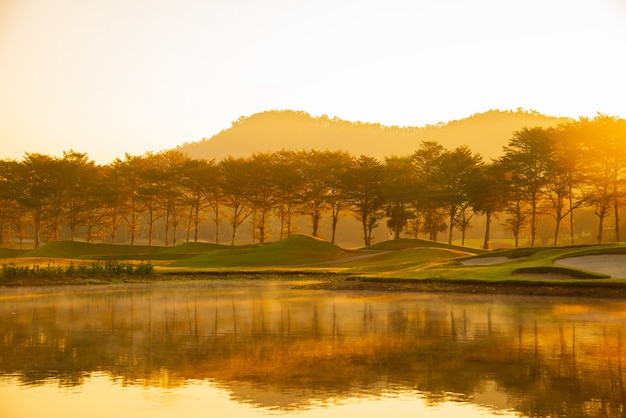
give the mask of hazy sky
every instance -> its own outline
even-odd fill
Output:
[[[107,163],[116,157],[166,149],[214,135],[240,117],[272,109],[290,109],[356,121],[415,126],[457,119],[491,109],[530,109],[556,116],[594,116],[597,112],[626,117],[626,0],[124,0],[0,0],[0,158],[21,158],[26,151],[58,155],[69,148],[86,153],[98,162]]]

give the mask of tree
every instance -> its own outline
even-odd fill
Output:
[[[252,207],[250,201],[250,185],[254,183],[252,179],[257,175],[251,169],[251,165],[247,159],[228,157],[220,162],[220,166],[223,176],[222,189],[224,201],[229,210],[228,216],[232,230],[231,241],[231,246],[235,244],[236,233],[238,228],[252,213]]]
[[[274,177],[273,172],[275,155],[264,153],[258,154],[253,154],[249,161],[250,166],[249,169],[254,175],[250,177],[251,183],[249,186],[250,190],[250,203],[254,214],[253,218],[252,233],[253,243],[257,237],[260,243],[264,243],[269,236],[269,222],[270,214],[276,203],[278,198],[277,193],[277,188],[273,181]]]
[[[121,217],[117,216],[113,219],[112,215],[118,201],[114,200],[118,197],[110,191],[113,189],[107,183],[106,172],[102,166],[95,166],[91,176],[86,187],[91,191],[88,204],[85,207],[85,214],[86,238],[87,242],[93,242],[96,236],[102,238],[108,235],[112,236],[112,243],[115,236],[115,232],[121,223]]]
[[[372,242],[372,231],[378,225],[378,221],[385,216],[381,179],[384,171],[384,167],[379,161],[374,158],[366,156],[360,156],[354,163],[351,169],[346,172],[344,181],[346,193],[346,199],[355,218],[361,223],[364,242],[364,246],[370,246]]]
[[[177,233],[182,207],[186,204],[183,194],[184,187],[183,182],[185,180],[183,169],[190,158],[178,150],[168,150],[155,155],[155,159],[160,173],[161,185],[158,195],[161,200],[161,205],[165,211],[164,219],[165,235],[164,242],[165,246],[169,246],[169,230],[172,229],[172,237],[173,245],[176,245]]]
[[[550,131],[551,151],[546,171],[545,196],[551,208],[551,214],[555,221],[554,237],[553,242],[557,247],[562,221],[570,215],[571,239],[574,244],[573,227],[573,212],[583,201],[574,197],[574,191],[576,187],[581,164],[580,144],[575,142],[575,137],[566,134],[563,126],[558,130]]]
[[[421,187],[421,194],[422,198],[419,205],[423,215],[423,220],[422,231],[428,234],[430,240],[437,241],[438,233],[446,231],[445,213],[442,209],[442,194],[439,165],[442,157],[445,151],[444,147],[434,141],[423,141],[419,148],[412,156],[416,169],[416,175]]]
[[[485,215],[485,230],[483,244],[483,249],[490,249],[490,236],[491,220],[493,216],[504,208],[506,199],[506,190],[505,185],[506,177],[506,173],[501,166],[496,163],[481,165],[474,173],[468,184],[468,196],[470,204],[474,212]]]
[[[417,193],[417,184],[416,171],[412,161],[411,157],[388,157],[385,162],[382,186],[382,190],[386,205],[386,216],[389,218],[387,223],[388,229],[392,232],[394,239],[399,239],[402,231],[406,228],[411,216],[408,206],[414,200]]]
[[[446,151],[441,154],[437,160],[435,169],[436,173],[435,180],[439,187],[439,197],[440,203],[448,215],[449,223],[448,245],[452,243],[453,226],[458,223],[458,216],[462,214],[463,218],[462,226],[466,227],[468,221],[465,212],[470,205],[469,192],[469,184],[471,179],[475,177],[478,169],[482,163],[482,156],[472,153],[468,146],[461,146],[452,151]]]
[[[101,185],[99,189],[99,195],[102,200],[102,205],[103,227],[108,230],[108,234],[112,243],[117,243],[118,231],[129,218],[125,218],[127,206],[129,199],[127,192],[126,186],[131,184],[130,179],[125,176],[126,167],[120,159],[116,159],[114,162],[103,167],[100,172],[101,180]],[[131,243],[134,242],[134,234],[131,238]]]
[[[518,197],[529,203],[530,210],[530,245],[535,246],[537,216],[539,215],[539,205],[547,179],[547,174],[552,152],[549,130],[540,127],[530,128],[524,128],[520,131],[515,132],[505,148],[502,162],[512,174],[515,180],[512,184],[518,187]]]
[[[203,219],[201,214],[214,190],[220,188],[219,179],[219,168],[213,160],[209,161],[200,159],[185,159],[180,168],[180,182],[182,198],[185,203],[189,208],[189,212],[186,233],[186,241],[190,242],[191,226],[193,223],[194,236],[193,241],[198,243],[199,225]]]
[[[34,230],[34,247],[39,248],[41,244],[42,227],[47,217],[46,211],[49,211],[53,203],[53,198],[57,190],[56,177],[55,179],[57,161],[51,157],[43,154],[33,153],[26,153],[20,164],[15,165],[11,174],[10,186],[10,191],[19,205],[29,213],[31,222]]]
[[[97,179],[97,173],[98,169],[94,162],[89,160],[87,154],[71,150],[63,152],[63,157],[59,162],[59,171],[58,187],[61,195],[60,204],[62,219],[69,229],[70,233],[70,240],[74,240],[76,236],[77,228],[88,224],[90,216],[94,214],[92,209],[100,204],[97,198],[99,193]]]
[[[7,236],[10,228],[20,217],[21,210],[17,203],[13,192],[12,179],[19,163],[13,160],[0,160],[0,247],[4,245]]]
[[[154,153],[148,152],[143,155],[139,161],[137,174],[138,174],[137,200],[141,206],[141,215],[145,222],[147,228],[148,242],[148,246],[152,245],[155,227],[157,220],[163,216],[164,208],[164,199],[163,195],[166,191],[166,174],[162,166],[162,159]]]
[[[124,160],[117,159],[111,164],[112,172],[109,172],[109,179],[116,179],[117,183],[113,186],[117,191],[115,195],[120,196],[122,202],[119,207],[122,217],[130,235],[130,246],[134,245],[139,230],[140,222],[140,201],[139,197],[142,180],[140,176],[142,157],[126,154]],[[113,211],[112,215],[113,223],[117,215],[117,211]]]
[[[328,186],[326,169],[321,162],[324,157],[324,152],[314,150],[306,153],[306,158],[302,159],[299,171],[302,183],[298,193],[298,203],[300,208],[301,214],[306,215],[310,218],[311,224],[311,234],[315,237],[319,237],[320,224],[324,214],[329,209],[328,194]]]
[[[319,155],[318,164],[321,172],[323,173],[327,191],[326,198],[331,215],[331,243],[335,243],[336,233],[339,219],[342,211],[347,205],[345,193],[345,186],[344,182],[346,173],[350,168],[352,162],[352,158],[347,152],[341,151],[325,151]]]
[[[598,243],[603,241],[603,224],[612,206],[615,223],[615,241],[621,241],[619,209],[624,198],[623,188],[626,182],[626,120],[616,118],[603,115],[599,115],[593,119],[581,118],[574,126],[581,142],[581,151],[587,156],[582,162],[585,183],[584,200],[593,206],[594,212],[599,218]]]
[[[295,209],[297,205],[297,198],[300,193],[300,189],[303,183],[299,169],[304,157],[303,153],[292,151],[282,150],[274,155],[273,183],[275,184],[278,201],[277,204],[277,210],[280,221],[280,234],[279,239],[283,239],[286,236],[290,236],[292,232],[292,221]]]

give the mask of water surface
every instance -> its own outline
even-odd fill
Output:
[[[211,281],[147,285],[14,289],[2,289],[0,296],[0,414],[4,416],[125,417],[208,416],[258,417],[274,415],[310,417],[379,416],[409,417],[490,416],[622,416],[624,403],[622,330],[626,324],[626,303],[612,300],[412,293],[338,292],[302,289],[292,282]]]

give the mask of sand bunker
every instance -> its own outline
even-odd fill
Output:
[[[594,255],[575,257],[561,259],[556,261],[555,264],[584,270],[608,275],[614,278],[626,278],[626,254],[604,254],[602,255]]]
[[[509,262],[515,260],[507,257],[476,257],[465,260],[461,261],[462,264],[470,266],[479,265],[487,265],[504,263]]]

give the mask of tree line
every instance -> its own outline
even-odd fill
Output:
[[[372,231],[380,225],[386,226],[395,238],[424,234],[435,242],[443,233],[451,243],[453,230],[461,231],[463,241],[475,215],[485,218],[484,248],[489,246],[491,222],[497,217],[514,238],[516,247],[523,232],[533,247],[536,243],[538,218],[550,216],[554,228],[553,243],[558,245],[560,233],[567,225],[574,243],[574,222],[576,209],[590,208],[597,218],[597,242],[602,242],[605,225],[611,217],[616,241],[620,241],[620,208],[626,197],[626,119],[599,115],[592,119],[584,118],[552,128],[525,128],[515,132],[504,147],[500,158],[487,162],[465,145],[449,150],[435,141],[423,141],[412,155],[387,157],[384,161],[364,155],[354,156],[344,151],[283,151],[255,154],[246,158],[227,157],[219,161],[193,159],[176,150],[119,158],[106,165],[97,165],[85,154],[71,150],[58,157],[29,152],[20,160],[0,160],[0,245],[32,239],[36,249],[44,240],[77,239],[117,242],[122,231],[132,246],[139,239],[147,239],[150,246],[157,231],[166,245],[176,244],[177,240],[198,241],[200,224],[211,223],[215,231],[214,242],[220,243],[220,225],[229,224],[230,244],[234,245],[242,225],[249,221],[252,241],[262,243],[273,237],[281,239],[292,234],[295,216],[307,216],[312,236],[319,236],[322,221],[330,226],[330,241],[334,242],[341,218],[350,215],[359,222],[364,246],[372,245]]]

